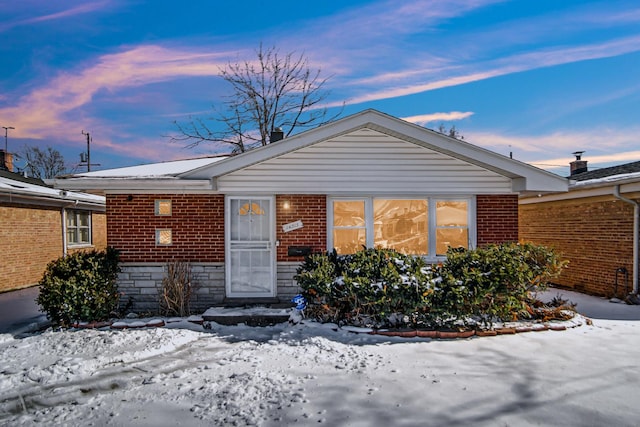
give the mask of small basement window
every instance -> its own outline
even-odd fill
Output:
[[[81,245],[91,245],[91,213],[87,211],[66,211],[66,237],[68,246]]]
[[[156,245],[160,246],[164,246],[171,245],[172,243],[172,230],[170,229],[156,229]]]
[[[172,201],[170,200],[155,200],[155,215],[158,216],[171,216],[172,214]]]

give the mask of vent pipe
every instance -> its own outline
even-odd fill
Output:
[[[283,129],[279,127],[270,132],[270,143],[276,142],[281,140],[284,139],[284,134]]]

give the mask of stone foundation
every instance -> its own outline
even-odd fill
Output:
[[[122,294],[120,300],[120,308],[132,312],[158,312],[163,279],[166,274],[166,263],[120,263],[121,271],[118,278],[118,288]],[[225,298],[225,270],[224,263],[191,263],[192,280],[196,287],[192,297],[190,306],[192,313],[203,312],[210,307],[222,304]],[[299,293],[299,289],[293,277],[300,262],[282,262],[277,265],[277,298],[283,303],[289,302],[292,297]]]

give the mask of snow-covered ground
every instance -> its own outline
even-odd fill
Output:
[[[593,318],[593,323],[559,332],[547,331],[450,341],[376,336],[335,330],[312,323],[268,327],[222,326],[214,324],[210,331],[186,321],[173,323],[164,329],[48,331],[21,339],[0,334],[0,425],[141,426],[281,425],[418,426],[500,426],[545,425],[572,426],[640,426],[637,398],[640,390],[640,306],[628,306],[564,291],[560,292],[578,305],[578,310]]]

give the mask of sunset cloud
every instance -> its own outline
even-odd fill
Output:
[[[546,169],[568,165],[570,161],[575,159],[571,153],[578,151],[585,151],[584,158],[592,164],[610,162],[630,162],[640,160],[640,151],[636,150],[637,144],[635,135],[640,132],[640,128],[634,129],[629,128],[616,130],[610,129],[590,128],[577,131],[552,132],[544,135],[511,135],[498,132],[471,132],[465,133],[465,139],[471,143],[505,155],[512,153],[514,158],[519,159],[526,158],[527,162]],[[558,152],[565,152],[565,156],[557,156]]]
[[[429,123],[433,122],[452,121],[461,120],[471,116],[475,113],[471,112],[462,112],[455,111],[451,112],[442,112],[419,115],[406,117],[402,119],[415,124],[423,126]]]
[[[206,76],[217,75],[221,66],[225,64],[228,53],[209,54],[188,52],[151,45],[138,47],[118,53],[101,56],[95,63],[77,71],[63,72],[45,85],[37,88],[20,99],[15,106],[0,109],[0,116],[9,123],[13,123],[16,128],[15,136],[23,138],[43,138],[64,132],[65,124],[69,119],[68,115],[91,102],[92,98],[100,91],[114,92],[129,87],[134,87],[167,81],[187,76]],[[89,121],[98,120],[89,118]]]

